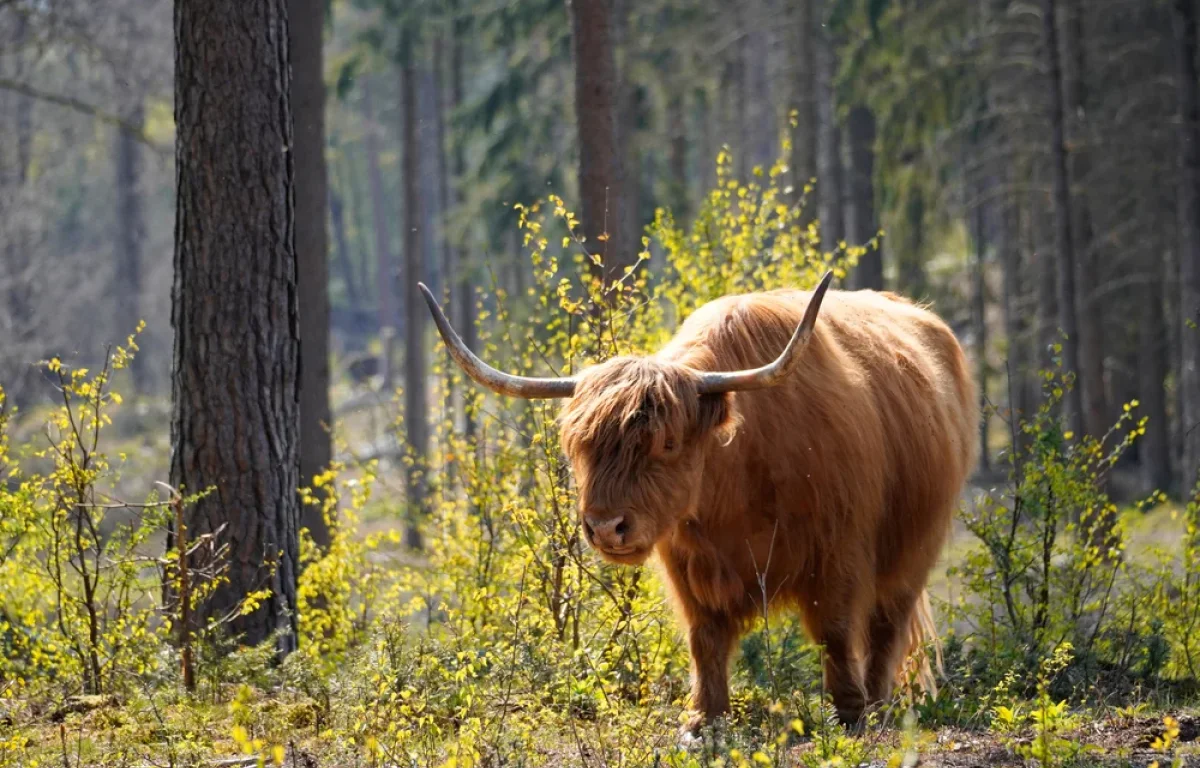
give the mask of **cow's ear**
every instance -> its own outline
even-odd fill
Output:
[[[734,394],[730,393],[700,395],[697,424],[697,430],[698,436],[704,436],[715,431],[724,443],[730,441],[736,431],[738,422],[733,403]]]

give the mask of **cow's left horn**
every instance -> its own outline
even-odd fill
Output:
[[[552,378],[537,378],[520,376],[504,373],[485,363],[470,350],[454,330],[430,291],[423,283],[417,283],[430,309],[439,332],[451,355],[457,363],[473,380],[499,394],[526,399],[569,398],[575,393],[576,381],[575,377]]]
[[[822,301],[834,274],[830,270],[824,276],[812,295],[803,318],[782,353],[772,362],[759,368],[733,372],[704,372],[699,374],[700,379],[698,389],[701,394],[712,394],[770,388],[786,378],[795,366],[812,333]]]

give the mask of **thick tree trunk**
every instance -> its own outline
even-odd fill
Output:
[[[1078,317],[1076,305],[1076,272],[1072,214],[1065,135],[1065,118],[1062,86],[1063,82],[1057,26],[1057,0],[1043,0],[1043,46],[1049,80],[1051,137],[1050,143],[1057,264],[1058,312],[1059,325],[1066,338],[1062,340],[1063,369],[1078,376],[1080,372]],[[1081,387],[1078,382],[1064,396],[1068,429],[1077,431],[1082,428],[1083,406]]]
[[[240,1],[175,0],[175,96],[177,199],[172,324],[175,331],[173,386],[171,482],[186,495],[215,487],[215,491],[186,510],[187,537],[214,534],[216,545],[229,547],[227,578],[198,609],[201,620],[234,613],[229,628],[246,643],[260,643],[279,631],[279,651],[295,648],[299,458],[297,267],[293,244],[293,168],[287,11],[285,0]],[[244,616],[233,610],[247,594],[263,588],[270,594]]]
[[[140,185],[141,175],[141,144],[127,130],[117,129],[116,154],[116,184],[118,224],[115,295],[121,297],[114,305],[116,309],[114,333],[118,341],[133,333],[142,319],[141,300],[143,292],[141,253],[144,228]],[[136,394],[147,394],[150,389],[146,356],[140,353],[134,357],[130,367],[132,386]],[[144,107],[139,103],[125,116],[130,124],[140,127],[144,119]]]
[[[370,79],[366,78],[363,85],[363,108],[366,127],[364,144],[373,218],[373,226],[376,256],[376,278],[378,293],[378,323],[381,336],[385,328],[395,328],[397,323],[394,288],[395,270],[393,263],[388,223],[391,217],[388,210],[381,166],[379,139],[382,128],[377,119]]]
[[[847,238],[852,246],[863,245],[879,233],[879,225],[875,209],[874,182],[874,148],[876,124],[873,112],[865,105],[856,105],[849,113],[847,128],[849,148],[849,203],[846,210]],[[883,290],[883,274],[882,251],[877,247],[872,247],[864,254],[854,272],[854,287],[861,289]]]
[[[288,0],[290,38],[293,66],[293,99],[295,178],[295,246],[298,271],[300,350],[300,484],[306,486],[329,467],[332,459],[329,352],[330,309],[328,295],[328,177],[325,156],[325,89],[323,67],[324,0]],[[318,546],[327,547],[331,535],[320,505],[302,505],[301,522]]]
[[[841,130],[837,120],[834,81],[837,69],[836,51],[825,23],[827,13],[825,0],[810,0],[813,14],[812,30],[815,48],[817,139],[818,213],[820,225],[822,247],[827,250],[835,249],[845,236],[843,206],[843,179],[841,155]]]
[[[621,241],[620,213],[623,209],[624,180],[621,153],[617,141],[618,132],[617,99],[618,82],[613,49],[612,0],[570,0],[575,68],[575,102],[580,160],[579,179],[581,206],[581,226],[587,251],[603,258],[602,278],[607,284],[621,276],[625,266],[632,263],[632,245]]]
[[[1180,391],[1183,444],[1182,480],[1184,493],[1188,492],[1200,478],[1200,93],[1196,59],[1198,51],[1198,13],[1194,0],[1174,0],[1174,24],[1176,33],[1178,66],[1177,83],[1180,118],[1179,156],[1180,178],[1178,209],[1180,238],[1179,259],[1180,303]]]
[[[400,64],[402,116],[404,214],[405,232],[404,242],[405,258],[405,352],[404,421],[412,462],[408,468],[407,492],[410,517],[406,533],[406,542],[410,548],[419,549],[422,545],[419,524],[426,509],[426,485],[425,478],[429,437],[426,390],[427,364],[424,345],[426,310],[417,285],[423,277],[421,223],[422,205],[419,189],[420,172],[419,149],[417,130],[417,77],[412,59],[411,44],[401,43],[404,50]]]

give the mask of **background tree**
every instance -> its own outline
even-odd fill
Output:
[[[232,618],[231,630],[246,643],[260,643],[276,633],[283,653],[295,647],[299,505],[297,264],[293,246],[294,192],[287,9],[284,0],[260,2],[176,0],[176,35],[177,217],[173,298],[174,352],[171,483],[187,494],[216,489],[189,508],[185,521],[189,538],[209,534],[230,549],[226,582],[217,587],[199,611],[202,618],[224,617],[248,594],[265,588],[269,594],[252,612]]]
[[[330,408],[328,261],[328,186],[325,153],[325,90],[323,56],[324,0],[288,0],[288,18],[292,72],[292,100],[294,128],[295,204],[295,244],[298,286],[300,356],[300,482],[305,485],[329,466],[332,456],[330,431],[333,421]],[[329,544],[329,533],[321,508],[315,505],[302,506],[301,522],[321,547]]]
[[[632,252],[635,244],[622,241],[623,227],[620,219],[624,209],[624,176],[621,149],[618,143],[618,79],[615,61],[613,31],[613,0],[570,0],[572,34],[575,68],[575,110],[578,135],[579,165],[579,184],[582,234],[589,252],[604,259],[604,280],[610,281],[621,276],[624,266],[633,263]]]

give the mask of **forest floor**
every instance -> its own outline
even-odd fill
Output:
[[[1049,737],[1047,761],[1025,757],[1021,753],[1037,746],[1038,734],[1027,730],[1002,735],[990,730],[946,727],[905,732],[896,728],[870,728],[848,749],[844,743],[834,752],[840,759],[819,754],[821,741],[837,738],[828,734],[802,738],[786,749],[779,764],[807,768],[834,766],[873,768],[927,766],[931,768],[1023,768],[1030,766],[1129,768],[1200,766],[1200,715],[1195,711],[1175,711],[1178,732],[1169,752],[1155,746],[1164,733],[1163,716],[1078,713],[1080,726]],[[124,724],[131,716],[114,700],[94,696],[95,700],[64,715],[62,710],[40,712],[36,723],[20,723],[0,709],[0,733],[16,724],[39,745],[26,755],[38,755],[37,765],[72,768],[138,768],[165,765],[201,768],[236,768],[276,764],[272,758],[240,757],[236,743],[217,734],[227,723],[209,722],[210,748],[182,759],[167,743],[155,742],[153,729],[142,732],[147,741],[135,745],[120,737],[132,734]],[[519,764],[533,766],[600,766],[633,765],[616,750],[605,749],[602,742],[580,737],[590,724],[580,722],[578,733],[541,734],[537,753],[524,755]],[[368,761],[329,743],[309,727],[298,727],[281,753],[283,768],[392,768],[389,762]],[[689,747],[697,762],[680,763],[678,751],[673,759],[653,761],[653,765],[708,765],[712,742],[706,739]],[[664,758],[678,742],[672,732],[645,733],[646,743],[658,744]]]

